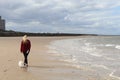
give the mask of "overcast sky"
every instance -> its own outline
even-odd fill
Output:
[[[6,20],[6,29],[9,30],[21,31],[34,32],[56,32],[73,33],[77,33],[96,34],[120,34],[120,0],[0,0],[0,14],[2,17],[2,18]]]

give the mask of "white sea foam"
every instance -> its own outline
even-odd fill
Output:
[[[92,44],[90,43],[85,43],[86,46],[90,46]]]
[[[120,49],[120,45],[116,45],[115,47],[116,49]]]
[[[89,55],[95,56],[95,57],[101,57],[102,56],[102,54],[99,54],[99,51],[98,50],[96,50],[96,47],[83,47],[82,49],[84,50],[84,52],[87,52]],[[97,52],[96,51],[97,51]]]
[[[116,60],[110,57],[105,57],[104,55],[104,58],[108,60],[113,60],[111,61]]]
[[[96,46],[100,47],[101,45],[101,47],[106,45],[103,44],[97,44],[93,46]]]
[[[114,73],[117,71],[115,70],[109,74],[109,76],[115,78],[115,79],[119,79],[120,80],[120,77],[114,75]]]
[[[60,61],[63,61],[73,63],[77,63],[77,61],[76,57],[71,55],[69,58],[64,58],[62,59],[61,57]]]
[[[100,57],[103,56],[97,53],[91,53],[89,54],[96,57]]]
[[[104,65],[100,65],[97,64],[93,65],[93,67],[97,67],[102,68],[107,70],[111,70],[106,66]]]
[[[74,65],[71,66],[74,67],[78,69],[86,70],[89,71],[87,70],[91,71],[92,71],[91,67],[79,65],[74,64]]]
[[[109,47],[116,46],[113,44],[107,44],[104,46]]]
[[[91,64],[91,62],[80,61],[80,63],[85,64]]]
[[[68,62],[71,63],[75,63],[75,60],[77,59],[60,59],[60,61]]]

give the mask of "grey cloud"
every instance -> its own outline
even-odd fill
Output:
[[[27,1],[22,0],[18,1],[14,0],[3,0],[5,1],[0,1],[0,11],[1,11],[0,15],[2,15],[7,21],[7,28],[10,29],[18,30],[22,31],[24,29],[21,29],[23,26],[25,31],[30,31],[31,33],[31,29],[36,32],[40,31],[55,32],[80,32],[84,32],[84,29],[86,33],[90,33],[94,32],[95,33],[101,31],[102,28],[106,27],[105,31],[106,30],[111,28],[108,27],[115,27],[118,23],[119,25],[119,18],[115,16],[119,16],[119,14],[115,15],[113,13],[113,8],[120,6],[120,1],[106,0],[68,0],[70,1],[62,0],[25,0]],[[34,22],[38,23],[40,24],[31,24]],[[87,28],[91,28],[90,30]],[[29,26],[29,30],[28,28]],[[36,26],[36,30],[35,28]]]

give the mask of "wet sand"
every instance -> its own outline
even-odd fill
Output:
[[[72,64],[72,63],[56,60],[55,55],[51,53],[48,53],[48,50],[47,45],[49,45],[51,41],[63,39],[65,39],[65,37],[34,37],[30,37],[31,42],[32,46],[31,51],[29,55],[29,67],[27,68],[22,68],[18,67],[18,62],[19,60],[23,60],[23,55],[24,54],[20,53],[20,47],[21,37],[0,37],[0,52],[1,50],[0,57],[0,80],[111,80],[113,79],[104,78],[102,79],[98,76],[100,75],[95,74],[94,70],[86,66],[87,67],[82,67],[82,65],[78,67],[77,66]],[[74,37],[66,37],[67,38],[76,38]],[[62,56],[58,56],[56,57],[60,57]],[[93,75],[94,73],[94,77]]]

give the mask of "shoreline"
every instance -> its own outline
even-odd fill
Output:
[[[32,61],[33,55],[30,56],[32,57],[31,60],[31,62],[34,61],[37,63],[31,63],[31,67],[30,65],[28,71],[30,71],[37,76],[38,80],[40,80],[42,77],[42,80],[56,80],[60,79],[63,80],[69,78],[69,80],[72,80],[70,76],[71,76],[71,73],[75,73],[74,72],[75,67],[71,66],[70,65],[72,64],[64,61],[57,60],[54,58],[58,56],[56,56],[52,53],[49,53],[48,51],[48,47],[46,46],[50,45],[50,43],[57,40],[68,39],[75,38],[73,37],[66,37],[68,38],[64,37],[44,37],[43,41],[47,40],[45,41],[48,41],[43,44],[40,45],[45,45],[40,48],[43,50],[40,50],[40,54],[34,54],[34,56],[36,56],[36,62],[35,59],[33,60]],[[39,60],[41,61],[37,62],[39,59],[40,58],[42,58]],[[66,73],[70,73],[70,74],[66,74]],[[38,74],[41,73],[43,74]],[[47,74],[47,78],[46,76]],[[43,57],[40,57],[41,56]],[[68,76],[70,77],[67,77]]]

